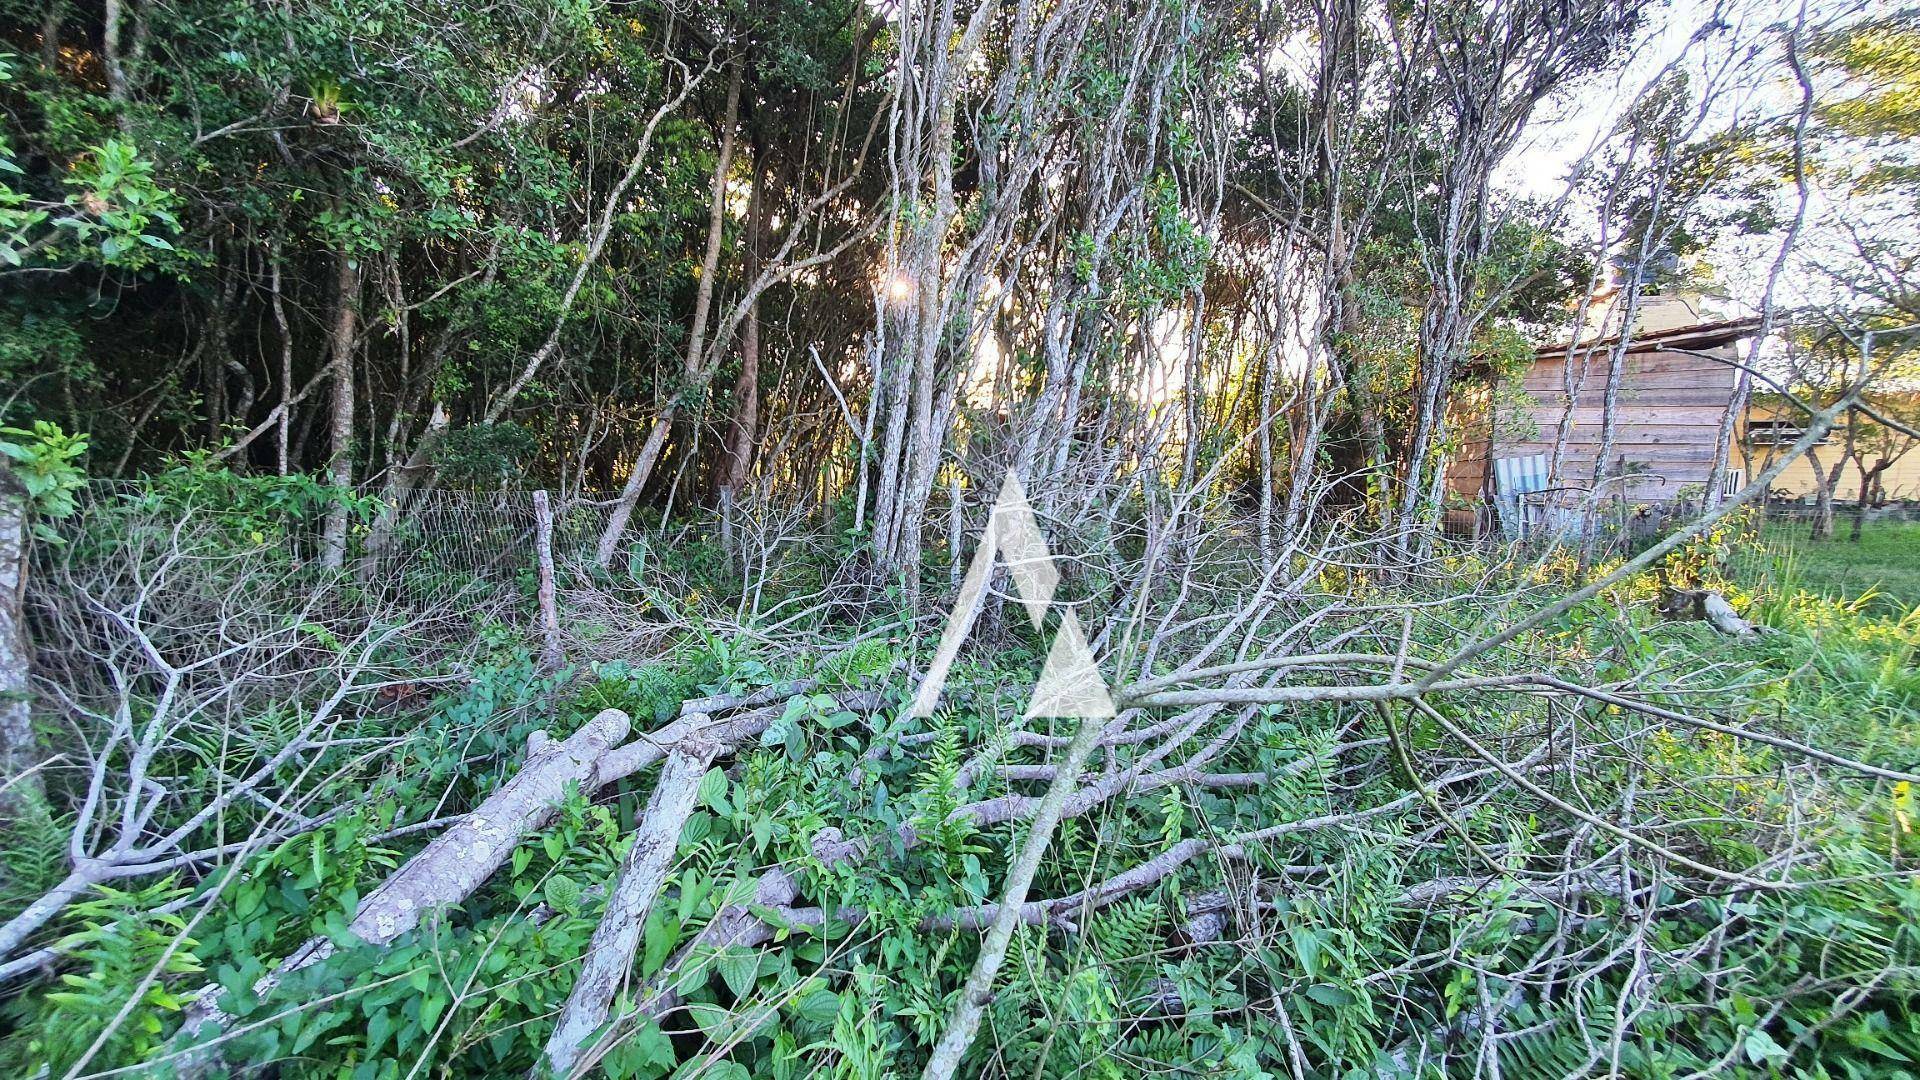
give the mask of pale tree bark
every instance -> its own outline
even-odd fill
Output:
[[[1411,60],[1430,62],[1446,74],[1435,104],[1449,123],[1447,156],[1433,223],[1414,222],[1425,234],[1420,256],[1432,294],[1421,317],[1415,386],[1417,409],[1402,465],[1393,546],[1402,562],[1421,548],[1426,534],[1416,527],[1435,487],[1427,470],[1442,468],[1434,453],[1444,440],[1449,395],[1483,320],[1520,280],[1490,285],[1482,279],[1499,227],[1492,190],[1493,173],[1518,142],[1536,105],[1588,61],[1592,52],[1612,48],[1637,25],[1635,6],[1588,3],[1573,5],[1521,2],[1471,14],[1436,4],[1422,5],[1399,32],[1419,35]]]
[[[1835,513],[1834,506],[1834,493],[1847,461],[1845,454],[1829,469],[1822,465],[1818,449],[1809,445],[1805,455],[1811,467],[1811,472],[1815,480],[1815,505],[1809,535],[1812,540],[1832,539]]]
[[[1807,5],[1801,5],[1795,22],[1786,35],[1786,59],[1801,95],[1794,128],[1792,152],[1796,203],[1795,216],[1780,243],[1768,275],[1761,303],[1760,321],[1752,340],[1756,343],[1750,359],[1758,357],[1758,346],[1771,336],[1775,318],[1776,287],[1804,227],[1810,203],[1810,189],[1806,165],[1807,132],[1814,109],[1815,91],[1799,50],[1807,15]],[[1714,508],[1726,497],[1723,490],[1734,435],[1751,397],[1751,372],[1744,366],[1737,369],[1735,392],[1720,423],[1715,453],[1709,476],[1705,505]]]
[[[280,359],[279,370],[280,398],[277,409],[276,474],[285,477],[289,471],[289,439],[293,408],[293,340],[284,306],[282,284],[282,249],[280,239],[273,240],[269,255],[271,307],[280,342]]]
[[[1563,358],[1562,387],[1565,400],[1556,427],[1548,468],[1548,486],[1562,485],[1566,451],[1574,424],[1575,411],[1581,399],[1594,351],[1593,347],[1579,348],[1594,297],[1605,282],[1611,245],[1615,202],[1624,187],[1623,181],[1632,157],[1632,147],[1616,167],[1611,183],[1606,184],[1596,216],[1593,269],[1576,304],[1566,337],[1567,345]]]
[[[339,490],[342,499],[353,485],[352,446],[355,408],[354,357],[357,334],[360,276],[358,263],[344,248],[336,256],[336,304],[331,332],[329,454],[325,475],[328,484]],[[337,498],[328,508],[323,525],[320,562],[326,569],[338,569],[344,564],[349,523],[349,508]]]
[[[555,744],[542,733],[529,740],[526,759],[518,773],[363,898],[348,929],[359,942],[383,946],[417,927],[429,914],[465,899],[503,864],[520,841],[550,820],[569,783],[588,791],[596,786],[607,751],[625,738],[631,727],[627,715],[611,708],[603,711],[566,739]],[[327,959],[335,951],[331,939],[317,936],[303,945],[253,986],[255,995],[265,996],[287,975]],[[225,1028],[233,1019],[219,1007],[220,987],[209,985],[186,1011],[181,1032],[191,1039]],[[215,1063],[209,1056],[197,1056],[194,1069],[183,1066],[183,1073],[202,1074]]]
[[[544,1050],[544,1070],[536,1067],[533,1076],[575,1076],[596,1062],[605,1049],[587,1041],[608,1019],[616,996],[628,986],[639,941],[649,913],[665,881],[682,830],[691,813],[709,764],[721,748],[719,743],[693,738],[680,743],[668,754],[659,779],[635,833],[585,955],[583,965]]]
[[[991,1000],[993,984],[1021,918],[1033,879],[1082,772],[1108,723],[1100,717],[1083,718],[1031,819],[1026,837],[1014,856],[994,918],[942,1036],[923,1071],[923,1080],[951,1080],[957,1071]]]
[[[11,818],[13,808],[39,799],[43,786],[34,770],[41,760],[32,730],[30,696],[31,653],[24,620],[24,607],[31,536],[31,511],[24,486],[5,468],[0,466],[0,819]]]
[[[549,672],[557,670],[565,661],[557,609],[555,564],[552,547],[553,516],[548,492],[543,489],[534,491],[532,500],[535,519],[535,544],[538,581],[538,607],[542,634],[541,669]]]
[[[896,210],[911,210],[918,219],[909,225],[900,261],[888,258],[883,288],[897,315],[889,320],[900,337],[882,361],[896,373],[890,399],[879,511],[875,523],[876,556],[883,569],[903,575],[911,597],[917,594],[921,521],[937,467],[942,437],[935,429],[935,364],[942,334],[947,281],[942,254],[957,207],[953,191],[953,143],[960,76],[966,71],[999,7],[997,0],[989,0],[976,9],[963,31],[957,26],[953,0],[944,0],[927,9],[903,11],[902,27],[916,31],[901,48],[925,49],[925,65],[902,63],[895,109],[903,111],[899,122],[911,126],[903,153],[896,149],[896,195],[909,201]],[[918,116],[906,116],[908,89]]]
[[[1593,527],[1592,512],[1605,499],[1624,498],[1625,470],[1614,470],[1611,460],[1616,446],[1619,402],[1625,379],[1627,359],[1634,334],[1643,290],[1643,272],[1653,242],[1654,222],[1650,217],[1631,267],[1617,337],[1610,349],[1607,375],[1602,394],[1601,431],[1592,467],[1592,492],[1587,525],[1583,532],[1583,558],[1591,558],[1598,538]],[[1654,202],[1656,216],[1660,200],[1657,189]],[[1657,183],[1657,188],[1664,186],[1664,169]],[[1610,491],[1607,487],[1608,481],[1617,481]]]
[[[109,99],[118,107],[116,121],[123,133],[128,130],[129,118],[125,112],[129,94],[128,81],[124,66],[121,43],[124,19],[122,0],[104,0],[102,31],[102,68],[106,78]]]
[[[721,138],[711,186],[709,223],[684,364],[684,377],[691,382],[701,370],[707,344],[708,323],[716,286],[726,212],[726,184],[735,146],[744,61],[733,61],[721,126]],[[680,394],[675,390],[662,407],[630,469],[629,474],[596,547],[596,564],[603,568],[610,565],[646,485],[658,461],[677,416]]]

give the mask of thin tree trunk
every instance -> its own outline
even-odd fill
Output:
[[[406,461],[398,465],[390,464],[380,498],[380,508],[369,526],[361,559],[363,576],[370,575],[391,542],[394,531],[416,488],[432,469],[431,457],[438,436],[450,428],[450,418],[442,402],[434,401],[426,426],[414,443]]]
[[[608,193],[582,259],[562,296],[549,336],[501,393],[491,399],[484,413],[484,423],[498,423],[524,389],[558,350],[568,316],[591,270],[598,260],[626,201],[626,195],[646,161],[657,129],[662,120],[684,102],[713,69],[711,63],[697,72],[690,74],[676,95],[664,102],[649,118],[623,176]]]
[[[1869,470],[1862,468],[1856,508],[1850,527],[1849,541],[1859,543],[1863,539],[1864,524],[1868,511],[1873,482],[1880,472],[1879,468]]]
[[[740,340],[741,371],[736,386],[734,407],[724,451],[725,468],[722,484],[732,500],[746,483],[758,430],[760,355],[760,331],[758,315],[758,299],[750,300],[742,325]],[[765,224],[767,171],[764,154],[757,152],[745,241],[745,279],[750,282],[756,280],[761,270],[760,245]]]
[[[724,550],[733,551],[734,512],[750,471],[758,429],[760,357],[760,333],[757,296],[749,296],[740,334],[740,370],[735,389],[733,409],[723,446],[720,491]],[[756,149],[744,251],[745,281],[756,282],[761,269],[760,248],[766,210],[767,169],[764,150]]]
[[[922,1080],[950,1080],[956,1073],[979,1026],[992,993],[993,984],[1021,918],[1021,912],[1037,870],[1082,771],[1108,721],[1098,717],[1083,718],[1029,824],[1027,836],[1014,857],[995,916],[943,1034],[923,1071]]]
[[[24,604],[31,533],[30,509],[24,486],[5,468],[0,466],[0,818],[13,818],[11,810],[23,800],[38,801],[42,788],[38,774],[29,772],[41,761],[31,726],[30,687],[31,654],[24,621]]]
[[[1773,330],[1776,288],[1806,221],[1811,196],[1806,167],[1807,134],[1815,103],[1815,89],[1799,53],[1800,38],[1806,17],[1806,7],[1801,7],[1799,18],[1786,36],[1786,58],[1801,94],[1793,135],[1793,171],[1796,194],[1796,213],[1778,248],[1768,274],[1761,301],[1759,324],[1752,339],[1754,346],[1747,360],[1758,359],[1759,344],[1768,340]],[[1713,465],[1710,470],[1705,505],[1711,511],[1727,496],[1722,492],[1733,435],[1747,407],[1751,391],[1751,373],[1745,366],[1737,370],[1735,393],[1721,424]]]
[[[67,0],[50,0],[42,18],[41,27],[40,60],[44,70],[51,73],[57,70],[61,38],[61,28],[64,21],[68,5]]]
[[[700,370],[706,346],[707,324],[714,295],[724,229],[726,180],[735,146],[744,61],[735,60],[729,81],[720,145],[713,176],[708,230],[684,367],[685,375],[691,380]],[[603,568],[609,566],[629,523],[633,511],[657,463],[680,405],[677,393],[665,403],[637,457],[596,548],[596,564]]]
[[[331,397],[329,459],[325,474],[328,484],[340,491],[328,509],[323,528],[320,563],[327,569],[338,569],[344,564],[349,518],[348,507],[342,499],[353,483],[352,445],[355,404],[353,357],[356,336],[359,277],[358,265],[345,249],[337,254],[336,303],[331,342],[332,392]]]
[[[205,338],[208,345],[200,351],[201,367],[200,375],[205,401],[206,436],[209,444],[218,445],[227,421],[235,412],[228,407],[226,382],[231,362],[229,342],[232,312],[238,293],[238,274],[221,266],[220,272],[220,287],[209,312]]]
[[[1832,538],[1834,521],[1834,491],[1845,463],[1844,457],[1829,470],[1823,468],[1817,449],[1810,446],[1806,453],[1816,484],[1816,496],[1814,512],[1810,530],[1810,538],[1814,540],[1827,540]]]
[[[128,83],[122,59],[121,41],[123,6],[121,0],[105,0],[103,12],[102,55],[102,68],[106,78],[109,99],[119,108],[116,120],[124,133],[130,120],[123,111],[128,99]]]

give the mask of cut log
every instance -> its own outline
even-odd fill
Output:
[[[364,943],[385,944],[416,927],[428,911],[464,900],[504,862],[521,839],[550,819],[568,784],[577,782],[584,790],[597,786],[597,766],[609,748],[624,739],[630,728],[629,717],[618,709],[603,710],[573,735],[533,755],[514,778],[503,785],[470,814],[455,823],[363,900],[349,929]],[[288,959],[303,967],[321,957],[302,959],[303,951]]]
[[[1760,627],[1740,616],[1720,593],[1709,590],[1685,590],[1668,588],[1663,593],[1659,607],[1660,613],[1664,618],[1685,620],[1690,619],[1705,621],[1716,630],[1730,636],[1747,636],[1757,633]]]
[[[427,910],[462,902],[503,863],[520,840],[546,822],[567,783],[578,780],[583,790],[593,790],[639,772],[683,745],[711,744],[714,756],[766,730],[784,711],[784,703],[716,719],[696,707],[708,704],[737,708],[797,689],[801,693],[817,684],[809,680],[739,696],[685,701],[679,717],[664,728],[614,750],[631,728],[625,713],[607,709],[566,740],[556,745],[540,731],[529,738],[528,759],[519,774],[424,849],[365,899],[351,928],[364,943],[384,945],[417,926]],[[204,1043],[217,1037],[234,1019],[218,1008],[219,988],[207,986],[185,1013],[181,1036]],[[286,974],[324,960],[334,950],[327,938],[312,939],[255,984],[255,995],[266,996]],[[180,1075],[189,1078],[204,1075],[220,1062],[216,1051],[189,1054],[180,1064]],[[841,708],[860,710],[875,708],[885,697],[877,691],[849,691],[833,695]],[[748,913],[731,913],[739,924],[762,925]]]
[[[549,820],[568,783],[578,782],[585,790],[597,786],[598,769],[609,747],[624,739],[630,729],[629,717],[618,709],[601,711],[573,735],[556,743],[539,738],[529,739],[529,757],[519,772],[475,809],[437,837],[363,900],[349,929],[364,943],[383,945],[417,927],[427,912],[463,901],[507,859],[520,840]],[[310,940],[254,985],[256,995],[267,995],[286,975],[321,961],[334,952],[330,939],[318,936]],[[197,1038],[225,1028],[233,1019],[218,1007],[219,988],[207,987],[187,1011],[181,1032]],[[196,1075],[215,1064],[212,1057],[200,1056],[182,1065],[182,1076]]]
[[[704,712],[682,712],[681,716],[658,731],[645,734],[609,753],[599,772],[599,782],[606,783],[632,775],[663,759],[672,748],[692,738],[715,743],[725,749],[759,736],[781,717],[786,703],[782,701],[715,720]],[[850,691],[832,695],[839,707],[858,712],[875,708],[886,699],[879,691]],[[717,703],[730,707],[755,705],[762,699],[763,693],[742,697],[722,697],[691,700],[689,706]]]
[[[1748,636],[1757,632],[1756,625],[1738,615],[1725,598],[1717,592],[1706,591],[1699,594],[1699,607],[1702,617],[1719,632],[1733,636]]]
[[[756,878],[754,903],[729,905],[719,910],[700,933],[671,957],[637,1010],[638,1015],[658,1019],[680,1007],[684,1000],[681,991],[700,970],[691,966],[729,947],[753,948],[772,940],[777,930],[755,912],[756,908],[770,910],[784,917],[797,911],[792,905],[798,896],[797,884],[790,874],[778,867],[771,867]]]
[[[696,738],[681,742],[669,754],[589,946],[583,966],[545,1048],[543,1064],[532,1075],[572,1076],[582,1066],[590,1067],[601,1056],[592,1036],[607,1022],[613,1000],[627,982],[645,921],[662,887],[683,828],[694,807],[701,780],[721,745]]]

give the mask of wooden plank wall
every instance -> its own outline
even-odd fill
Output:
[[[1623,457],[1636,475],[1625,483],[1622,494],[1631,502],[1662,502],[1674,497],[1682,486],[1704,484],[1710,472],[1720,425],[1735,386],[1735,367],[1708,358],[1679,352],[1653,351],[1628,355],[1616,416],[1614,462]],[[1580,390],[1560,477],[1562,483],[1584,487],[1591,485],[1601,435],[1608,357],[1603,348],[1589,358],[1573,357]],[[1503,457],[1552,452],[1555,435],[1566,407],[1566,360],[1556,356],[1538,360],[1522,381],[1530,403],[1526,408],[1534,435],[1498,444],[1492,456]],[[1529,430],[1525,417],[1507,417],[1500,430],[1509,432]],[[1710,351],[1728,359],[1737,355],[1730,345]]]
[[[1734,367],[1705,356],[1655,350],[1628,355],[1615,418],[1615,462],[1622,457],[1637,474],[1625,484],[1612,485],[1629,502],[1666,502],[1689,484],[1704,484],[1713,469],[1713,445],[1734,390]],[[1489,446],[1486,421],[1466,421],[1475,429],[1448,468],[1448,488],[1474,501],[1483,493],[1490,458],[1553,453],[1553,438],[1567,404],[1567,361],[1558,356],[1539,358],[1521,382],[1528,401],[1516,414],[1511,403],[1495,428],[1499,439]],[[1590,357],[1574,356],[1574,373],[1580,377],[1580,404],[1575,406],[1560,481],[1584,489],[1592,484],[1607,382],[1607,352],[1601,347]],[[1733,345],[1700,351],[1729,360],[1739,356]]]

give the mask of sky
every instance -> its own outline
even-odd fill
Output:
[[[1625,67],[1581,80],[1542,104],[1522,141],[1497,174],[1496,182],[1509,191],[1546,202],[1562,198],[1575,167],[1595,150],[1640,96],[1667,73],[1684,72],[1695,89],[1710,88],[1712,101],[1700,129],[1704,134],[1754,116],[1791,117],[1798,104],[1798,93],[1783,62],[1782,33],[1798,16],[1799,4],[1791,0],[1672,0],[1657,7]],[[1768,269],[1779,246],[1778,236],[1726,237],[1706,254],[1719,287],[1730,296],[1730,313],[1750,312],[1760,305]],[[1592,207],[1576,198],[1570,209],[1570,231],[1593,235]],[[1782,188],[1781,198],[1790,202],[1791,188]],[[1778,301],[1792,302],[1783,289]]]

